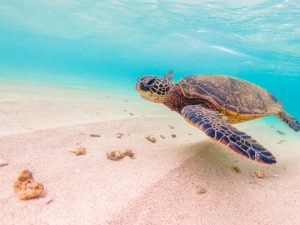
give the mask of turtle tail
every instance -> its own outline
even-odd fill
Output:
[[[282,111],[277,114],[276,113],[276,117],[285,123],[292,129],[297,132],[299,132],[300,130],[300,124],[297,120],[297,119],[291,116],[291,115],[284,111]]]

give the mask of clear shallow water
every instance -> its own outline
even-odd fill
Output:
[[[49,1],[39,0],[27,1],[1,0],[0,5],[0,78],[9,79],[32,80],[67,85],[74,84],[80,86],[106,88],[134,93],[134,83],[140,74],[162,74],[171,69],[175,71],[176,79],[192,74],[210,74],[217,73],[233,75],[252,81],[270,90],[281,100],[288,111],[300,118],[299,96],[300,97],[300,1],[230,1],[198,1],[194,0],[158,1],[99,1],[59,0]]]

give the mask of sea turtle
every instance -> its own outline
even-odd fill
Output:
[[[270,115],[274,115],[285,123],[292,129],[297,132],[300,130],[300,123],[283,109],[282,105],[278,99],[266,90],[256,85],[244,80],[229,76],[223,75],[201,75],[189,76],[182,79],[176,84],[173,83],[173,72],[171,71],[161,77],[150,75],[140,77],[136,84],[136,89],[143,98],[150,101],[163,104],[172,110],[177,112],[183,116],[187,121],[201,130],[209,137],[227,146],[236,152],[250,159],[269,164],[276,163],[275,157],[266,149],[250,136],[231,125],[234,124]]]

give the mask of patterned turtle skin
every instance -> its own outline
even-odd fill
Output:
[[[272,153],[262,146],[254,139],[245,133],[235,128],[232,124],[243,122],[270,115],[274,115],[279,119],[285,123],[292,129],[297,132],[300,130],[300,123],[293,117],[284,111],[283,107],[279,100],[266,90],[256,85],[244,80],[229,76],[221,75],[201,75],[189,76],[182,79],[176,84],[173,83],[173,72],[171,71],[162,77],[152,75],[140,77],[136,85],[136,89],[144,99],[157,103],[162,103],[170,109],[180,114],[189,123],[203,131],[208,137],[225,145],[230,149],[249,159],[264,163],[271,164],[276,163],[276,160]]]

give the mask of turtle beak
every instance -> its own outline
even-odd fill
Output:
[[[148,91],[149,89],[144,83],[139,80],[136,84],[136,90],[140,92],[141,91]]]
[[[138,82],[136,84],[136,90],[139,92],[141,92],[141,84],[142,83]]]
[[[135,89],[138,91],[140,91],[140,86],[139,81],[138,81],[135,86]]]

